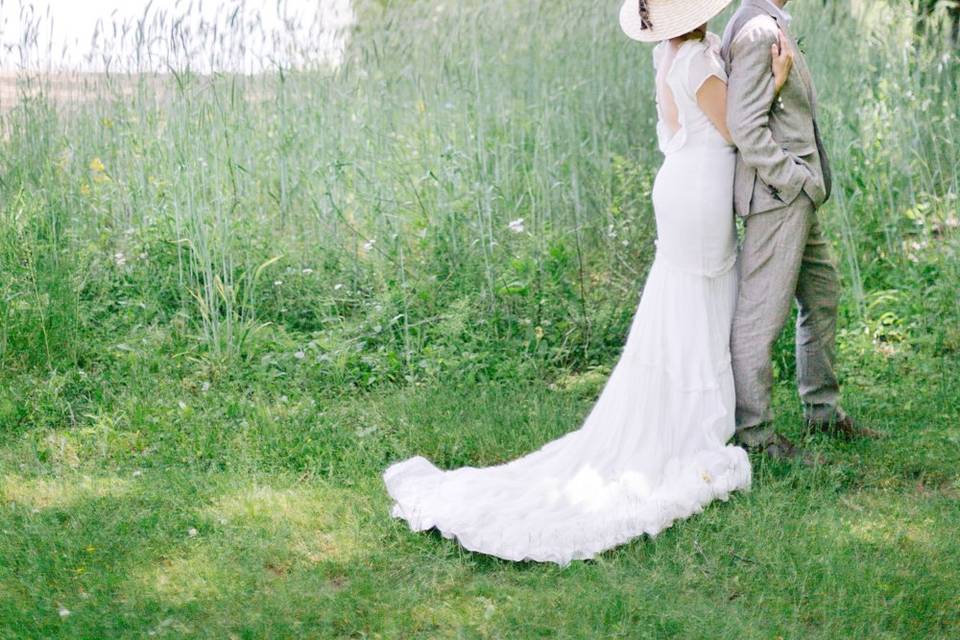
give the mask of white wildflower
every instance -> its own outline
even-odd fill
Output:
[[[302,350],[298,350],[298,351],[294,353],[294,357],[299,360],[301,360],[305,358],[305,352]]]
[[[370,239],[365,242],[363,246],[364,250],[369,251],[373,247],[375,243],[375,239]]]
[[[524,218],[519,218],[512,221],[508,224],[508,228],[515,233],[522,233],[524,230]]]
[[[188,529],[187,533],[189,537],[194,537],[198,535],[198,531],[196,528],[190,527],[192,528]]]
[[[62,606],[60,606],[58,610],[58,613],[61,618],[65,618],[71,615],[71,611],[66,608]]]
[[[126,263],[126,259],[125,255],[121,252],[114,253],[114,258],[115,262],[118,267],[123,267]]]

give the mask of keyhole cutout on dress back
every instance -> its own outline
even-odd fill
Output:
[[[660,106],[661,118],[667,127],[672,137],[680,130],[679,111],[675,99],[667,81],[668,74],[676,57],[677,49],[673,46],[668,44],[663,63],[658,70],[656,82],[657,88],[657,99]]]

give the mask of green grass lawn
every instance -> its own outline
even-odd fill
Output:
[[[819,437],[807,443],[827,455],[831,464],[812,469],[754,459],[754,487],[662,532],[561,569],[554,564],[513,563],[468,552],[435,531],[414,534],[392,517],[379,473],[392,460],[421,452],[444,466],[496,463],[536,447],[578,424],[602,383],[602,374],[569,378],[553,387],[539,380],[418,386],[335,399],[278,387],[267,394],[236,379],[200,392],[138,380],[105,391],[107,409],[83,426],[6,435],[0,449],[3,499],[0,520],[0,637],[65,637],[412,637],[948,638],[960,635],[960,483],[956,471],[960,458],[960,380],[956,363],[900,360],[871,375],[847,380],[848,409],[888,434],[881,441],[843,445]],[[784,383],[777,390],[780,428],[798,437],[799,414],[793,390]]]

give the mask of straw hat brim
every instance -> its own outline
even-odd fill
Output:
[[[665,40],[685,34],[705,23],[722,11],[733,0],[646,0],[651,26],[644,29],[639,11],[639,0],[624,0],[619,15],[620,26],[626,35],[635,40],[646,42],[653,42]]]

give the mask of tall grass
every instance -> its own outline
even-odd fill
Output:
[[[146,325],[168,327],[188,350],[219,359],[243,355],[256,331],[273,324],[313,350],[310,357],[363,369],[362,381],[414,379],[454,367],[495,375],[505,352],[522,355],[508,366],[585,366],[603,362],[617,352],[651,256],[653,229],[649,193],[660,157],[654,144],[650,49],[627,40],[617,28],[614,9],[587,3],[497,2],[364,4],[340,67],[277,68],[253,75],[172,68],[169,74],[77,76],[86,93],[64,100],[50,76],[21,74],[19,102],[3,115],[0,251],[5,309],[0,314],[0,365],[28,361],[55,369],[74,363],[90,345],[118,340]],[[909,305],[889,308],[890,293],[925,287],[927,295],[910,299],[949,312],[958,267],[940,251],[955,238],[958,195],[958,60],[945,23],[930,19],[919,33],[910,3],[847,1],[831,12],[812,2],[794,2],[795,27],[816,76],[824,130],[838,185],[822,216],[838,250],[847,290],[847,326],[887,340],[907,340]],[[151,47],[173,50],[158,37],[136,39],[134,59],[151,60]]]

